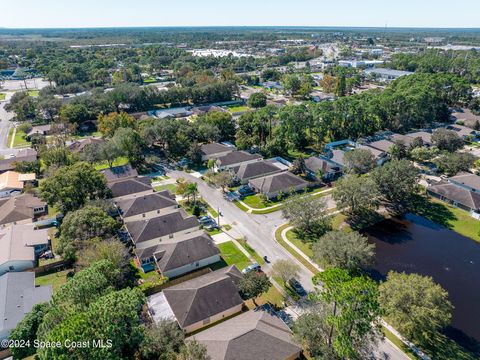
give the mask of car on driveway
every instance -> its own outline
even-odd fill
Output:
[[[299,281],[293,278],[291,278],[288,282],[289,286],[299,295],[302,296],[308,295],[307,294],[305,290]]]
[[[209,216],[202,216],[198,219],[201,224],[207,224],[212,222],[214,220]]]
[[[261,266],[257,263],[253,264],[252,264],[243,269],[242,272],[244,274],[246,274],[252,271],[258,272],[261,271]]]

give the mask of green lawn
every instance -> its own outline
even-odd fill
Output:
[[[245,212],[249,211],[248,210],[248,208],[247,208],[238,201],[236,200],[232,202],[241,210]]]
[[[30,144],[30,142],[29,142],[24,138],[26,134],[22,131],[19,131],[17,128],[17,132],[16,130],[14,140],[13,144],[13,147],[25,146]]]
[[[247,106],[233,106],[228,108],[228,111],[232,113],[244,112],[252,109]]]
[[[227,264],[228,265],[235,265],[239,270],[243,269],[251,263],[247,257],[241,252],[233,242],[229,241],[230,242],[225,242],[218,245],[222,257]]]
[[[24,139],[25,133],[23,132],[18,130],[18,128],[16,132],[13,126],[9,129],[9,133],[7,139],[7,146],[10,147],[12,140],[13,135],[15,131],[15,138],[14,136],[13,143],[13,147],[25,146],[30,144],[31,143]]]
[[[39,90],[29,90],[28,93],[29,96],[34,97],[38,97],[39,95]]]
[[[311,243],[302,241],[302,240],[297,237],[297,235],[293,229],[288,231],[287,231],[286,235],[287,239],[291,242],[300,250],[306,255],[311,258],[313,257],[313,253],[311,249]]]
[[[37,286],[52,285],[54,293],[61,285],[62,285],[66,283],[67,279],[67,273],[72,270],[63,270],[61,271],[44,274],[37,276],[35,280],[35,283]]]
[[[246,242],[242,239],[237,239],[237,240],[240,244],[250,255],[250,256],[254,258],[257,263],[261,265],[265,264],[263,257],[262,257]]]
[[[258,209],[262,209],[266,207],[268,207],[267,206],[258,195],[250,195],[246,197],[241,200],[247,205],[253,208]]]
[[[112,167],[121,166],[125,165],[129,163],[129,161],[127,157],[119,157],[113,162]],[[109,166],[108,162],[104,161],[100,162],[95,164],[95,169],[98,170],[103,170],[109,168]]]
[[[174,184],[163,184],[165,185],[161,185],[154,187],[155,191],[161,191],[168,190],[175,195],[177,186]]]
[[[289,226],[289,224],[285,224],[279,227],[278,227],[275,233],[275,237],[277,242],[280,244],[288,251],[299,261],[313,273],[315,274],[318,273],[318,270],[292,248],[282,239],[281,234],[284,229]]]
[[[468,212],[452,206],[444,202],[434,198],[427,198],[423,196],[418,196],[415,205],[415,213],[419,215],[423,216],[460,234],[470,238],[480,243],[480,221],[473,218]]]
[[[4,93],[0,93],[0,101],[5,100],[6,96],[6,94]]]

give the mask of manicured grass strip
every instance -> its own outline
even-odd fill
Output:
[[[319,271],[304,258],[293,249],[284,241],[283,240],[281,236],[282,231],[290,225],[286,224],[285,224],[276,229],[275,236],[275,237],[278,243],[279,243],[288,251],[299,261],[313,273],[315,274]]]
[[[233,201],[234,204],[241,210],[245,212],[249,211],[248,210],[248,208],[247,208],[239,202],[237,201]]]
[[[5,100],[6,96],[6,94],[4,93],[0,93],[0,101],[1,101]]]
[[[278,211],[282,209],[283,207],[283,203],[282,205],[276,206],[275,207],[261,210],[253,210],[252,213],[255,214],[266,214]]]
[[[294,230],[293,229],[288,231],[287,231],[286,235],[287,239],[291,242],[298,248],[306,255],[310,258],[313,258],[313,252],[311,248],[311,243],[305,242],[298,238]]]
[[[222,257],[227,264],[228,265],[235,265],[240,271],[250,264],[249,260],[237,247],[232,241],[228,241],[217,245],[219,249]]]
[[[407,346],[397,337],[386,328],[386,327],[382,326],[382,331],[387,339],[389,340],[408,356],[411,359],[416,360],[420,358]]]
[[[178,187],[174,184],[163,184],[165,185],[161,185],[154,187],[155,191],[159,191],[158,192],[167,190],[174,194],[176,193],[176,188]]]
[[[66,283],[67,279],[67,273],[71,270],[61,270],[63,271],[54,272],[46,274],[41,274],[35,278],[35,285],[39,286],[52,285],[53,291],[53,292],[57,291],[60,286]]]
[[[207,208],[208,212],[213,216],[211,217],[217,218],[219,214],[218,213],[218,212],[207,203]]]
[[[24,138],[26,135],[23,131],[19,131],[17,128],[17,132],[16,130],[14,140],[13,144],[13,147],[25,146],[30,144],[30,142],[29,142]]]
[[[258,264],[263,265],[265,262],[263,258],[259,255],[258,254],[248,243],[241,239],[236,240],[240,243],[240,244],[255,260]]]
[[[38,97],[39,95],[39,90],[29,90],[28,93],[29,96],[34,97]]]
[[[124,157],[119,157],[113,162],[112,167],[121,166],[128,164],[128,158]],[[104,161],[105,162],[100,162],[96,164],[95,165],[95,169],[98,170],[103,170],[109,168],[109,164],[108,163]]]
[[[228,108],[228,111],[232,113],[243,112],[251,110],[252,109],[247,106],[233,106]]]

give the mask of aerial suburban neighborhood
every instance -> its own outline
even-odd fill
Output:
[[[382,360],[468,360],[480,357],[480,28],[466,25],[472,17],[467,13],[463,23],[441,23],[452,7],[425,0],[437,11],[415,3],[416,14],[406,13],[407,3],[385,4],[372,15],[373,1],[367,0],[356,13],[364,22],[345,23],[349,19],[334,15],[341,4],[279,2],[277,10],[248,0],[235,9],[229,3],[214,11],[213,0],[198,3],[153,5],[141,0],[143,16],[158,23],[127,21],[104,12],[104,5],[88,1],[74,2],[75,16],[44,1],[25,1],[33,7],[23,12],[9,4],[0,21],[0,65],[0,359],[153,360]],[[118,0],[118,8],[139,20],[137,5]],[[311,16],[329,9],[338,26]],[[286,10],[301,26],[278,24]],[[378,24],[377,16],[392,18],[397,26]],[[467,0],[458,0],[469,5],[472,16],[480,11],[479,5]],[[219,27],[215,19],[222,14],[233,21]],[[259,6],[250,20],[243,8]],[[85,20],[92,11],[101,17]]]

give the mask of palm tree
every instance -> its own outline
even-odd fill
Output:
[[[196,197],[198,194],[198,187],[197,183],[191,182],[193,183],[188,183],[185,189],[185,194],[187,197],[187,202],[190,202],[190,196],[193,196],[193,200],[195,205],[196,205]]]

